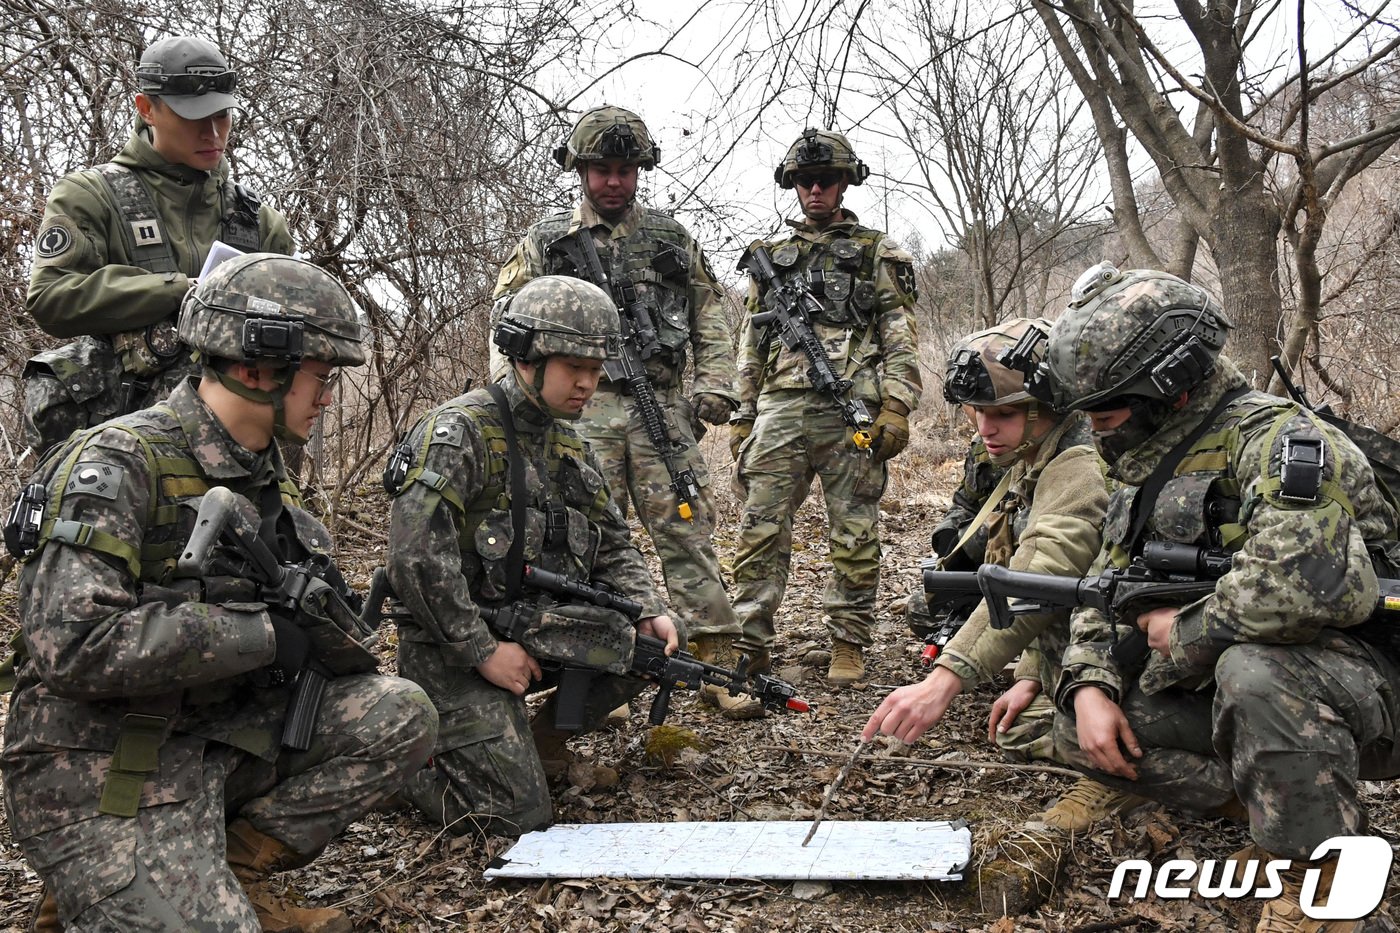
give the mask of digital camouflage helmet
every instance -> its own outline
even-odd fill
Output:
[[[250,389],[229,374],[215,370],[214,374],[227,389],[252,401],[272,404],[276,411],[277,436],[287,440],[302,440],[286,431],[283,402],[302,359],[314,359],[336,366],[356,366],[365,363],[367,330],[363,315],[343,285],[330,273],[306,261],[281,254],[253,253],[237,256],[218,265],[185,298],[178,320],[178,337],[195,351],[195,358],[211,365],[217,360],[270,365],[280,372],[275,390]]]
[[[1109,410],[1138,400],[1169,405],[1211,376],[1232,324],[1218,304],[1206,291],[1171,274],[1152,270],[1119,270],[1105,262],[1086,271],[1073,286],[1069,305],[1051,330],[1046,356],[1027,385],[1031,392],[1060,410]]]
[[[955,345],[946,365],[943,389],[945,399],[953,404],[976,407],[1023,406],[1027,413],[1021,441],[1012,448],[990,458],[995,466],[1007,466],[1028,451],[1037,448],[1049,432],[1037,433],[1036,425],[1041,413],[1041,402],[1025,390],[1025,373],[1034,371],[1043,358],[1047,336],[1051,327],[1049,320],[1016,318],[966,336]],[[1058,421],[1058,414],[1052,411],[1051,421]]]
[[[794,173],[809,169],[832,168],[843,172],[851,185],[861,185],[870,173],[868,166],[857,158],[848,140],[843,134],[830,130],[821,130],[809,127],[803,131],[801,137],[791,145],[783,159],[774,170],[774,180],[782,189],[792,189],[794,185]]]
[[[659,163],[660,154],[645,123],[637,114],[619,107],[606,105],[586,111],[578,120],[569,135],[553,152],[554,158],[565,171],[573,170],[579,163],[608,159],[622,159],[649,171]]]

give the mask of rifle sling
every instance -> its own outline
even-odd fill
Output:
[[[1163,457],[1139,489],[1131,508],[1129,534],[1122,544],[1124,551],[1131,556],[1137,556],[1141,549],[1140,539],[1158,498],[1167,481],[1173,476],[1176,467],[1196,443],[1212,429],[1219,417],[1229,405],[1249,391],[1248,387],[1240,387],[1226,393],[1190,433]]]
[[[1008,467],[992,493],[987,497],[978,513],[966,527],[954,547],[938,559],[938,567],[942,571],[950,559],[960,551],[986,522],[999,503],[1003,500],[1008,491],[1012,481],[1013,467]]]
[[[511,408],[504,391],[499,384],[492,383],[486,387],[498,409],[506,444],[509,469],[512,540],[506,556],[507,601],[513,603],[519,596],[523,581],[526,495],[526,479]]]

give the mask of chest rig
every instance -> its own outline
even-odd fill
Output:
[[[877,245],[882,235],[875,231],[856,229],[848,236],[817,242],[796,238],[771,249],[773,263],[780,278],[786,281],[793,275],[805,275],[813,294],[821,301],[823,312],[814,323],[856,330],[864,329],[872,320],[878,301],[875,273]]]

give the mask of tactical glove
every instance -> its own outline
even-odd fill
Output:
[[[729,447],[733,459],[737,462],[741,445],[752,433],[754,424],[752,420],[730,421]]]
[[[891,398],[885,402],[872,428],[872,446],[874,459],[878,462],[884,462],[896,456],[906,448],[909,440],[908,409],[904,404]]]
[[[714,393],[702,392],[691,397],[691,405],[696,418],[712,425],[727,424],[734,409],[734,405],[727,399]]]

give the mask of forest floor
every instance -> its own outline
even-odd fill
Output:
[[[1072,778],[1007,767],[928,767],[931,759],[1000,762],[986,738],[986,711],[1005,683],[985,686],[955,701],[946,718],[911,749],[881,747],[857,763],[827,809],[826,820],[968,820],[974,835],[973,859],[962,882],[797,884],[741,879],[719,882],[588,879],[533,882],[487,882],[482,873],[514,840],[453,837],[408,810],[370,814],[355,823],[310,866],[282,876],[295,897],[348,910],[359,929],[370,931],[767,931],[1075,931],[1251,931],[1258,909],[1254,901],[1106,898],[1116,864],[1128,858],[1201,860],[1224,857],[1249,841],[1242,826],[1147,806],[1072,839],[1023,833],[1023,825],[1071,786]],[[915,453],[897,466],[883,509],[884,567],[875,646],[867,652],[867,677],[849,688],[831,688],[823,678],[828,637],[819,608],[828,568],[822,499],[816,488],[797,516],[789,589],[779,617],[774,672],[796,684],[815,709],[736,724],[722,719],[691,694],[676,694],[666,724],[694,731],[705,747],[683,752],[670,766],[646,754],[648,692],[637,699],[627,727],[582,737],[573,743],[582,758],[618,769],[619,785],[607,790],[563,782],[555,792],[557,822],[810,820],[883,694],[920,676],[918,643],[903,624],[903,597],[915,582],[930,530],[948,501],[962,461],[938,462]],[[366,489],[339,524],[342,565],[361,588],[381,556],[387,505],[380,491]],[[39,887],[0,817],[0,929],[23,930]],[[739,508],[728,488],[728,453],[718,437],[706,441],[719,513],[716,546],[726,569],[732,559]],[[1374,833],[1400,840],[1400,784],[1362,782]],[[0,637],[7,641],[15,628],[16,577],[11,573],[0,591]],[[1400,905],[1393,874],[1389,900]],[[385,638],[386,670],[393,638]]]

